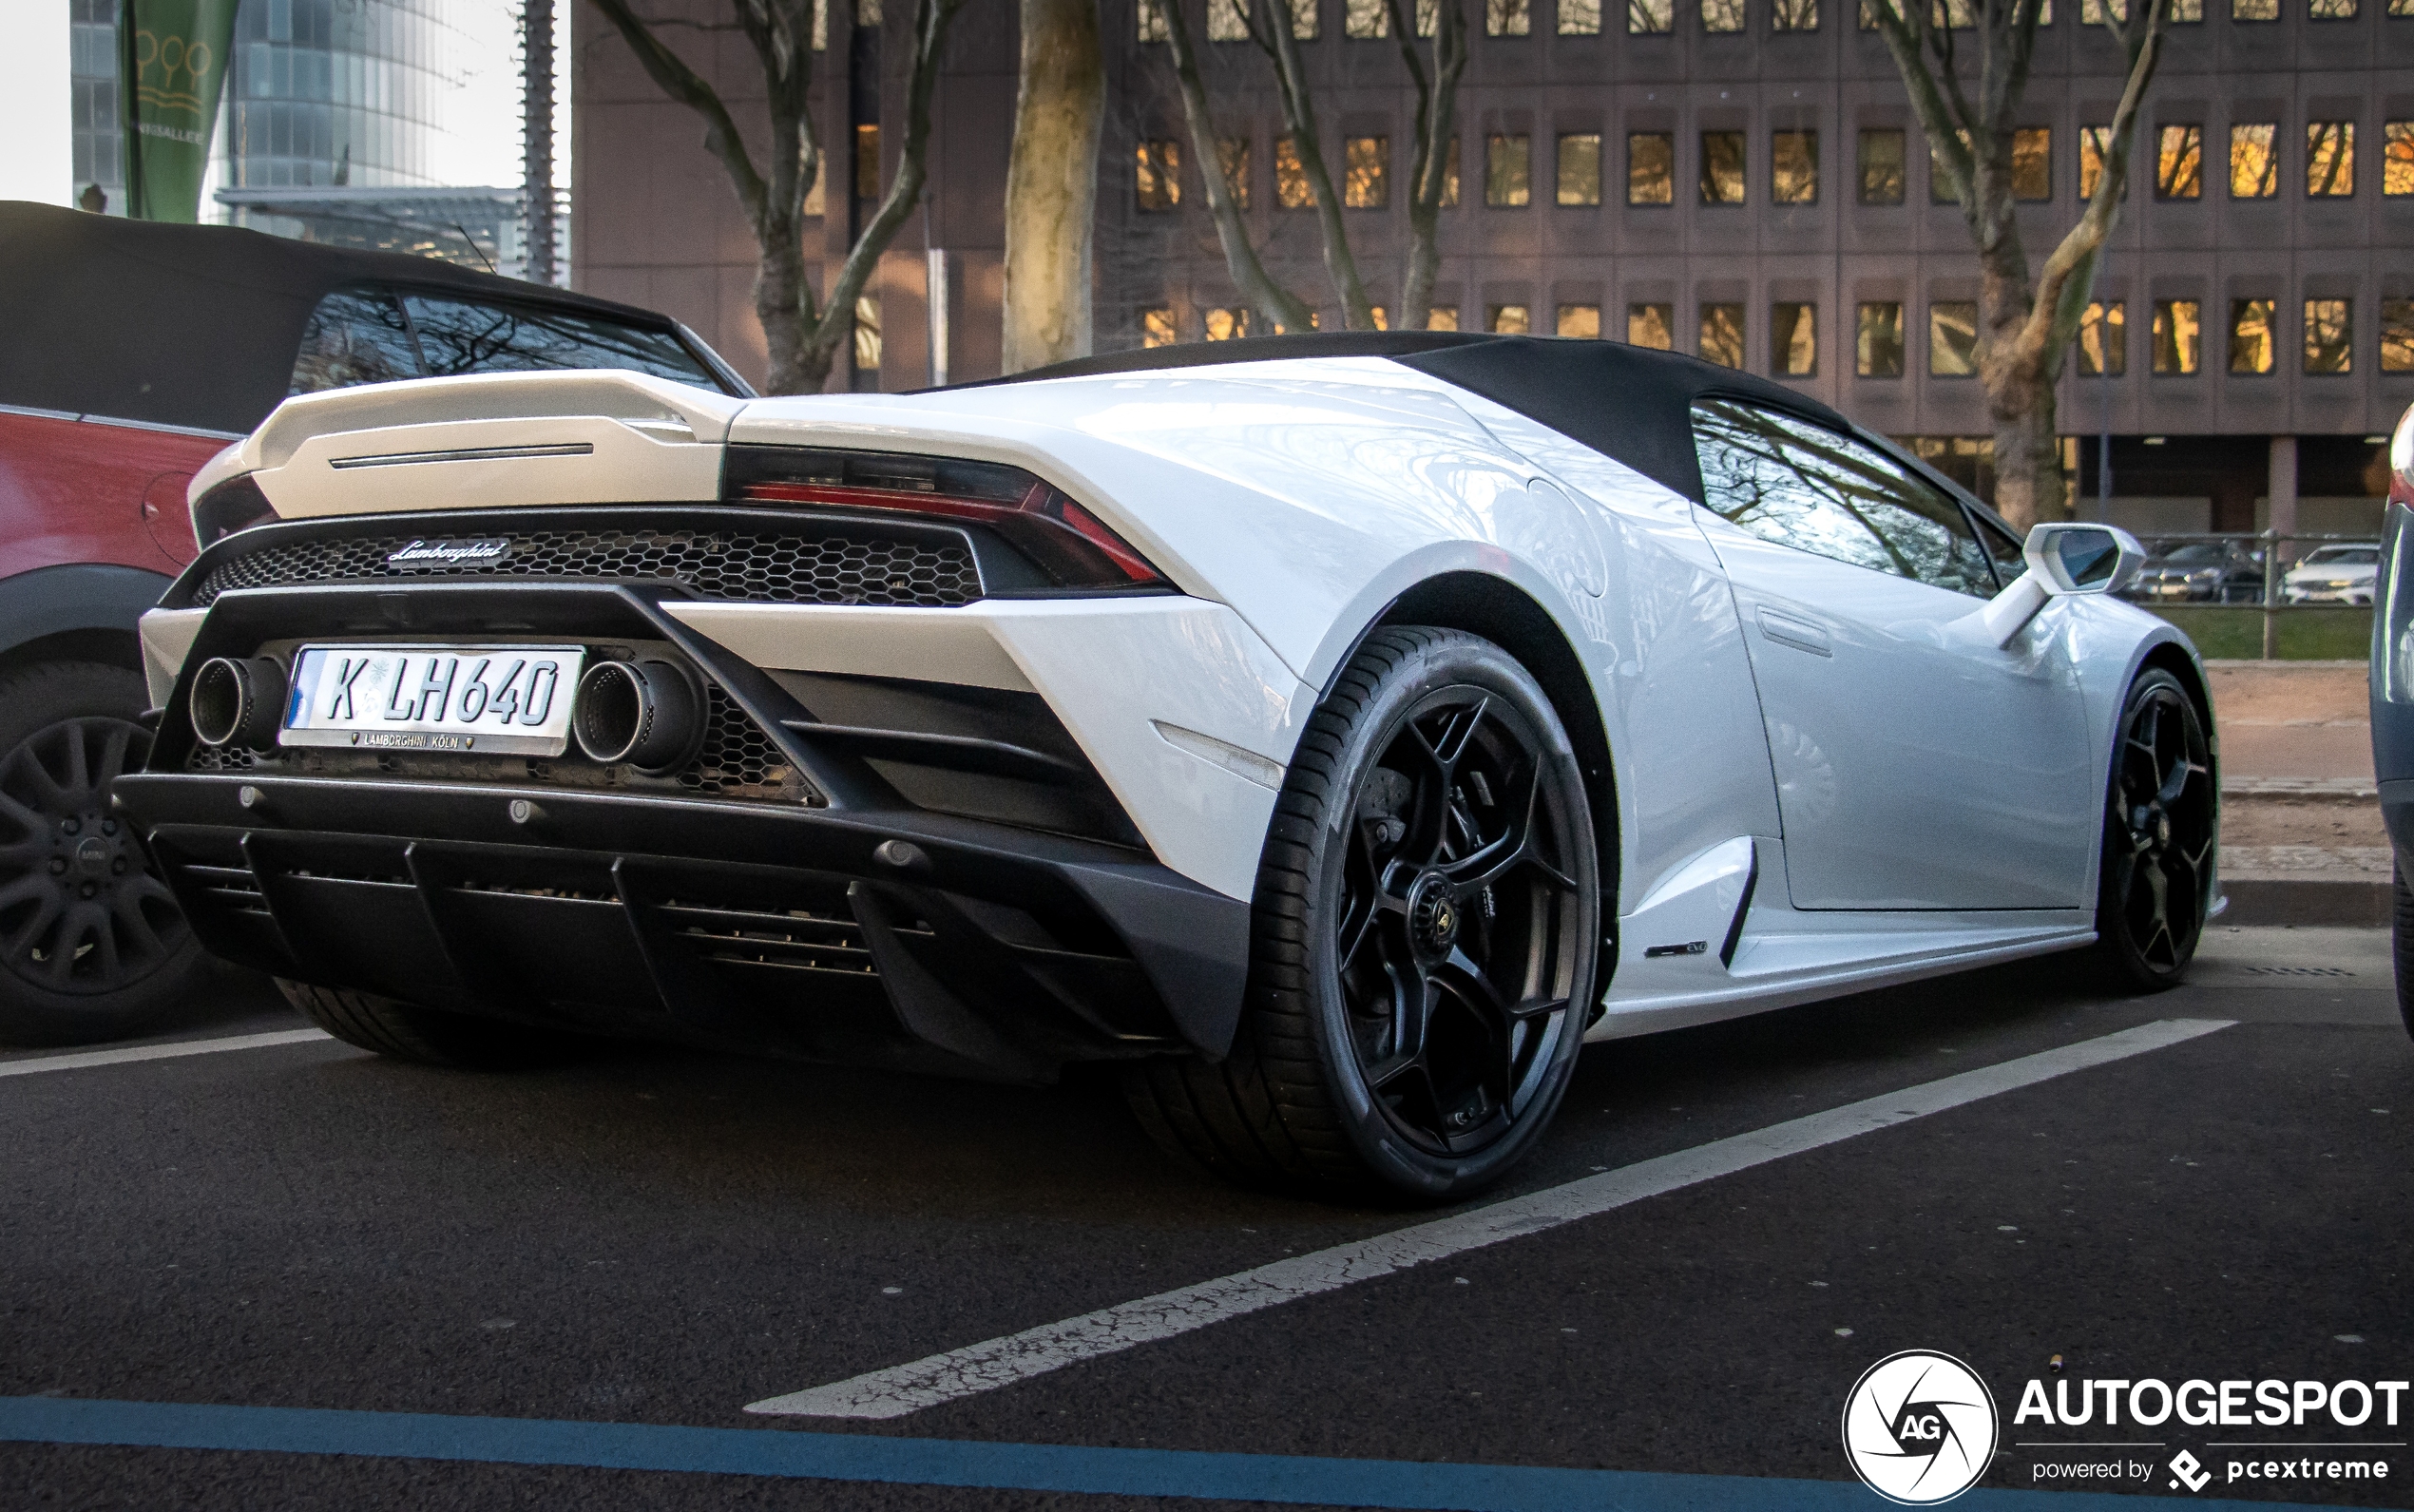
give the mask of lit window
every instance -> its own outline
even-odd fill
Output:
[[[2414,372],[2414,299],[2384,299],[2381,304],[2381,367],[2384,372]]]
[[[2125,24],[2128,18],[2128,9],[2126,0],[2082,0],[2081,20],[2084,25],[2097,26],[2104,24],[2108,13],[2111,20]]]
[[[1139,210],[1149,213],[1164,213],[1177,209],[1179,201],[1179,147],[1177,142],[1170,140],[1143,140],[1136,147],[1136,185]]]
[[[2414,195],[2414,121],[2391,121],[2384,124],[2383,193],[2385,197],[2402,197]]]
[[[1772,304],[1771,359],[1772,373],[1782,377],[1810,377],[1817,374],[1816,305],[1805,302],[1780,302]]]
[[[1598,206],[1601,201],[1600,136],[1597,133],[1561,134],[1557,140],[1557,175],[1556,202],[1562,207]]]
[[[2304,307],[2304,372],[2310,375],[2344,374],[2351,371],[2351,301],[2342,298],[2306,300]]]
[[[1344,19],[1346,37],[1367,41],[1389,36],[1389,12],[1385,0],[1345,0]]]
[[[2414,0],[2387,0],[2386,14],[2393,18],[2414,17]]]
[[[1673,351],[1673,306],[1666,303],[1633,303],[1628,306],[1627,340],[1630,345],[1662,351]]]
[[[1969,301],[1933,301],[1930,307],[1929,373],[1934,376],[1973,376],[1976,371],[1977,305]]]
[[[2028,201],[2049,201],[2052,197],[2051,154],[2051,129],[2046,127],[2015,128],[2012,141],[2011,170],[2013,193],[2017,200]]]
[[[1175,312],[1169,307],[1145,308],[1140,314],[1141,344],[1143,348],[1155,348],[1174,345],[1178,339]]]
[[[2233,199],[2274,199],[2277,191],[2278,155],[2275,149],[2276,124],[2271,123],[2236,124],[2231,127],[2230,193]]]
[[[2354,124],[2350,122],[2314,122],[2307,126],[2307,195],[2310,198],[2349,198],[2354,192]]]
[[[1557,307],[1555,332],[1558,336],[1596,339],[1601,335],[1600,308],[1596,304],[1563,304]]]
[[[2277,22],[2280,12],[2280,0],[2232,0],[2231,10],[2232,22]]]
[[[2230,331],[2228,371],[2234,374],[2265,374],[2273,372],[2275,300],[2249,298],[2232,300]]]
[[[1906,175],[1906,136],[1903,130],[1890,128],[1864,128],[1858,134],[1858,200],[1863,204],[1899,204],[1904,201]]]
[[[1772,29],[1775,31],[1811,31],[1819,29],[1819,0],[1772,0]]]
[[[1602,29],[1601,0],[1559,0],[1556,16],[1556,29],[1559,35],[1599,35]]]
[[[1816,130],[1780,130],[1772,133],[1772,202],[1783,204],[1814,204],[1818,198],[1818,140]]]
[[[1746,29],[1746,0],[1700,0],[1700,10],[1703,31],[1713,33],[1739,33]]]
[[[1745,137],[1740,131],[1705,131],[1700,134],[1701,154],[1699,182],[1700,202],[1710,205],[1739,204],[1746,202]]]
[[[1388,205],[1389,138],[1381,136],[1345,138],[1344,143],[1345,172],[1343,193],[1344,203],[1347,208],[1382,209]]]
[[[1634,132],[1627,136],[1629,166],[1627,199],[1629,205],[1668,205],[1673,203],[1674,165],[1673,134],[1664,132]]]
[[[1531,17],[1528,0],[1485,0],[1485,31],[1489,37],[1524,37],[1531,33]]]
[[[1631,35],[1664,34],[1674,31],[1675,0],[1628,0],[1628,30]]]
[[[2125,374],[2125,302],[2117,300],[2108,303],[2091,302],[2086,308],[2074,343],[2077,372],[2083,376],[2117,376]]]
[[[1459,328],[1459,312],[1457,306],[1434,305],[1429,310],[1427,330],[1456,332]]]
[[[1163,43],[1169,41],[1169,20],[1161,0],[1139,0],[1136,8],[1137,27],[1137,40],[1141,43]]]
[[[2157,374],[2191,375],[2199,372],[2201,357],[2201,312],[2198,300],[2169,299],[2154,301],[2152,330],[2153,372]]]
[[[1486,168],[1485,203],[1494,207],[1522,207],[1529,204],[1531,197],[1531,139],[1523,134],[1488,136],[1486,143]]]
[[[1856,314],[1856,373],[1862,377],[1900,378],[1905,371],[1902,307],[1898,301],[1859,303]]]
[[[2203,21],[2203,0],[2172,0],[2167,10],[2167,21],[2171,24],[2197,24]]]
[[[1251,313],[1246,307],[1238,308],[1217,308],[1208,310],[1205,315],[1204,325],[1206,340],[1218,341],[1246,337],[1250,334]]]
[[[2358,13],[2358,0],[2309,0],[2309,18],[2315,21],[2347,20],[2355,19]]]
[[[1314,207],[1314,195],[1293,140],[1287,135],[1276,140],[1274,160],[1278,207],[1287,210],[1303,210]]]
[[[1249,38],[1248,21],[1239,0],[1207,0],[1207,32],[1210,42],[1239,42]]]
[[[1218,138],[1217,154],[1225,186],[1235,206],[1244,211],[1250,208],[1250,140],[1246,137]]]
[[[882,338],[880,308],[876,297],[867,295],[856,297],[853,335],[853,366],[858,373],[874,373],[880,368],[882,360]]]
[[[1319,9],[1317,0],[1292,0],[1292,19],[1293,39],[1300,41],[1313,41],[1317,39],[1319,29]]]
[[[1520,304],[1502,304],[1489,306],[1487,314],[1487,329],[1496,334],[1530,334],[1531,323],[1529,307]]]
[[[1456,208],[1460,202],[1459,140],[1454,137],[1447,143],[1443,191],[1439,204],[1439,208]]]
[[[2082,200],[2092,201],[2102,179],[2109,154],[2110,129],[2109,125],[2093,125],[2080,127],[2080,195]],[[2124,182],[2123,194],[2125,199],[2126,185]]]
[[[1715,302],[1700,305],[1697,354],[1705,360],[1738,370],[1745,366],[1745,308],[1741,303]]]
[[[1934,0],[1932,24],[1951,29],[1970,29],[1977,25],[1980,0]]]
[[[1369,310],[1375,330],[1382,331],[1389,330],[1388,308],[1381,305],[1371,305]]]
[[[2164,200],[2194,200],[2200,197],[2202,188],[2202,127],[2196,124],[2167,124],[2160,127],[2157,144],[2155,196]]]
[[[878,199],[880,190],[880,156],[879,128],[878,124],[860,124],[855,127],[854,194],[858,200],[870,201]]]

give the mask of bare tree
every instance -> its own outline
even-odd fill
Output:
[[[1099,150],[1106,94],[1097,0],[1022,0],[1020,84],[1006,197],[1004,370],[1009,373],[1090,354],[1093,343],[1091,257]]]
[[[1312,309],[1304,299],[1275,280],[1264,266],[1224,177],[1219,142],[1181,0],[1160,0],[1165,13],[1169,44],[1193,149],[1200,163],[1205,196],[1231,278],[1239,293],[1275,330],[1306,331],[1312,325]]]
[[[1452,176],[1457,89],[1467,61],[1466,29],[1462,0],[1417,0],[1418,11],[1435,7],[1431,67],[1420,56],[1405,0],[1387,0],[1391,27],[1417,95],[1408,216],[1409,231],[1397,322],[1398,329],[1420,330],[1429,324],[1432,294],[1439,271],[1438,216]]]
[[[1239,0],[1250,38],[1267,56],[1275,73],[1286,129],[1310,190],[1322,233],[1324,263],[1341,304],[1346,330],[1375,330],[1372,307],[1351,250],[1341,201],[1323,158],[1312,88],[1298,48],[1291,0],[1266,0],[1253,5]]]
[[[2136,119],[2158,61],[2168,0],[2087,0],[2127,60],[2126,84],[2112,122],[2099,144],[2101,172],[2086,210],[2032,278],[2017,216],[2013,163],[2014,128],[2027,86],[2041,0],[1867,0],[1898,67],[1936,163],[1959,201],[1979,254],[1982,275],[1976,364],[1993,431],[1998,509],[2018,528],[2067,516],[2056,429],[2056,386],[2068,348],[2083,318],[2094,269],[2116,222],[2128,180]],[[1947,6],[1969,11],[1978,45],[1975,80],[1964,82]]]
[[[631,0],[593,0],[665,94],[695,111],[705,123],[704,145],[721,164],[757,238],[759,259],[754,298],[768,348],[767,392],[776,394],[818,392],[824,385],[841,343],[853,338],[857,300],[882,255],[913,210],[925,184],[931,99],[947,32],[966,0],[915,0],[911,67],[903,137],[895,180],[819,299],[805,276],[803,205],[825,162],[811,112],[813,8],[825,0],[728,0],[738,29],[755,48],[765,78],[771,145],[764,169],[757,167],[726,105],[713,86],[661,40],[661,30],[673,23],[639,16]]]

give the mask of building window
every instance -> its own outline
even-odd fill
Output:
[[[1319,32],[1319,8],[1317,0],[1292,0],[1291,10],[1293,40],[1312,42],[1317,39]]]
[[[854,129],[854,195],[860,201],[876,201],[880,194],[880,156],[879,126],[875,124],[858,124]]]
[[[2125,374],[2125,301],[2115,300],[2108,303],[2091,302],[2086,309],[2075,339],[2076,370],[2082,376],[2119,376]]]
[[[1136,8],[1137,40],[1142,44],[1164,43],[1169,40],[1169,18],[1160,0],[1139,0]]]
[[[853,366],[858,373],[876,373],[881,366],[883,350],[880,307],[876,297],[865,295],[856,298],[853,347]]]
[[[1487,136],[1485,203],[1494,207],[1523,207],[1530,204],[1531,193],[1530,138],[1523,134]]]
[[[1699,308],[1697,354],[1705,360],[1736,369],[1745,367],[1745,306],[1738,302],[1705,302]]]
[[[2309,19],[2315,21],[2354,20],[2358,13],[2358,0],[2309,0]]]
[[[1600,306],[1596,304],[1561,304],[1556,310],[1556,335],[1562,337],[1598,339],[1601,334]]]
[[[1485,32],[1490,37],[1525,37],[1531,33],[1531,17],[1528,0],[1485,0]]]
[[[1246,212],[1251,206],[1250,173],[1251,145],[1249,137],[1221,137],[1217,144],[1219,165],[1227,191],[1235,206]]]
[[[1629,205],[1669,205],[1673,203],[1674,160],[1673,133],[1662,132],[1630,132],[1627,137],[1629,163],[1627,196]]]
[[[2232,300],[2228,371],[2234,374],[2265,374],[2273,372],[2275,300],[2251,298]]]
[[[1740,204],[1746,203],[1745,138],[1741,131],[1701,131],[1699,190],[1701,202],[1707,205]]]
[[[1974,376],[1976,370],[1977,305],[1970,301],[1932,301],[1930,307],[1930,330],[1928,371],[1931,376]]]
[[[1810,377],[1817,374],[1816,305],[1806,302],[1779,302],[1772,304],[1772,372],[1780,377]]]
[[[2231,0],[2231,16],[2234,23],[2276,22],[2280,15],[2280,0]]]
[[[2307,193],[2309,198],[2350,198],[2354,191],[2354,124],[2350,122],[2316,122],[2308,124]]]
[[[2414,0],[2387,0],[2385,10],[2388,16],[2394,18],[2414,17]]]
[[[1559,0],[1556,12],[1556,31],[1562,36],[1599,35],[1602,29],[1601,0]]]
[[[1136,183],[1139,210],[1147,213],[1163,213],[1177,210],[1179,201],[1179,145],[1174,140],[1145,140],[1139,143],[1136,151]]]
[[[1569,207],[1597,206],[1601,203],[1601,140],[1599,133],[1561,134],[1557,140],[1557,174],[1556,203]]]
[[[1859,203],[1875,205],[1903,203],[1905,196],[1906,171],[1906,132],[1896,128],[1866,128],[1859,131],[1857,148]]]
[[[1436,305],[1429,308],[1427,329],[1437,331],[1456,331],[1460,329],[1458,306],[1453,305]]]
[[[1772,202],[1783,204],[1814,204],[1818,198],[1818,139],[1816,130],[1781,130],[1772,133]]]
[[[2159,129],[2156,166],[2156,198],[2164,200],[2194,200],[2200,198],[2202,186],[2202,127],[2196,124],[2165,124]]]
[[[1388,207],[1389,138],[1384,136],[1345,138],[1344,143],[1345,178],[1344,186],[1344,203],[1347,208],[1380,209]]]
[[[2276,197],[2278,159],[2275,149],[2276,124],[2271,123],[2236,124],[2231,127],[2230,193],[2233,199],[2268,199]]]
[[[2384,124],[2384,174],[2382,191],[2385,197],[2402,197],[2414,195],[2414,121],[2394,121]]]
[[[2168,10],[2168,21],[2172,24],[2200,24],[2203,19],[2203,0],[2174,0]]]
[[[1285,210],[1303,210],[1314,208],[1314,196],[1293,140],[1287,135],[1276,140],[1274,159],[1278,207]]]
[[[2109,0],[2109,8],[2106,0],[2081,0],[2081,25],[2092,27],[2106,24],[2108,8],[2109,19],[2125,24],[2128,18],[2127,0]]]
[[[2414,299],[2384,299],[2381,308],[2381,367],[2384,372],[2414,372]]]
[[[2110,125],[2093,125],[2080,127],[2080,196],[2082,200],[2092,201],[2102,179],[2109,155],[2110,138]],[[2124,180],[2121,196],[2126,197],[2126,183]]]
[[[1204,322],[1205,338],[1209,341],[1219,341],[1245,337],[1250,334],[1251,313],[1246,307],[1214,308],[1206,311]]]
[[[1772,0],[1772,31],[1813,31],[1819,29],[1819,0]]]
[[[1531,322],[1529,307],[1522,304],[1497,304],[1487,308],[1487,329],[1496,334],[1530,334]]]
[[[1178,336],[1175,312],[1169,307],[1144,308],[1140,313],[1140,321],[1142,348],[1149,349],[1169,346],[1177,343]]]
[[[1389,37],[1389,11],[1385,0],[1345,0],[1344,15],[1345,36],[1358,41]]]
[[[1673,304],[1645,302],[1629,304],[1626,341],[1634,346],[1662,351],[1673,351]],[[2405,301],[2410,307],[2414,307],[2414,301]]]
[[[2304,311],[2304,373],[2317,375],[2341,374],[2351,373],[2351,301],[2343,298],[2305,300]]]
[[[2200,303],[2194,300],[2168,299],[2154,302],[2152,335],[2153,355],[2152,370],[2155,374],[2193,375],[2199,372],[2201,356]]]
[[[1894,301],[1859,303],[1856,313],[1856,374],[1863,377],[1897,378],[1905,372],[1902,305]]]
[[[2011,172],[2013,194],[2018,201],[2043,201],[2052,199],[2051,150],[2051,130],[2047,127],[2015,128],[2012,141]]]
[[[1460,202],[1459,140],[1454,136],[1447,144],[1444,165],[1445,173],[1442,196],[1439,201],[1439,208],[1456,208]]]
[[[1932,12],[1936,22],[1953,29],[1971,29],[1977,25],[1980,5],[1979,0],[1937,0]]]
[[[1248,19],[1238,0],[1207,0],[1207,32],[1210,42],[1239,42],[1249,38]]]
[[[1703,30],[1708,33],[1740,33],[1746,29],[1746,0],[1700,0],[1700,12]]]
[[[1628,33],[1638,35],[1673,33],[1675,5],[1673,0],[1627,0]]]

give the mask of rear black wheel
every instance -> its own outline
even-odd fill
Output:
[[[2414,1036],[2414,889],[2409,889],[2401,870],[2393,865],[2392,881],[2392,952],[2397,999],[2403,1020],[2410,1036]]]
[[[1371,635],[1312,720],[1294,756],[1262,860],[1255,909],[1251,992],[1238,1043],[1225,1062],[1162,1061],[1136,1067],[1127,1084],[1135,1110],[1163,1143],[1236,1180],[1324,1194],[1448,1201],[1492,1182],[1530,1151],[1554,1114],[1575,1065],[1595,986],[1600,901],[1592,827],[1581,770],[1555,712],[1532,676],[1498,646],[1462,632],[1399,627]]]
[[[279,978],[277,984],[291,1004],[321,1029],[349,1044],[394,1059],[448,1068],[485,1070],[518,1070],[561,1058],[567,1046],[564,1040],[523,1025],[429,1008],[355,989],[329,987]]]
[[[86,1043],[137,1034],[167,1016],[201,980],[208,962],[129,824],[111,812],[111,787],[120,775],[142,768],[151,738],[135,721],[146,703],[143,678],[127,668],[81,661],[50,661],[0,673],[0,1043],[39,1046]]]
[[[2202,718],[2180,682],[2167,671],[2148,668],[2131,685],[2113,755],[2107,802],[2097,924],[2102,959],[2115,981],[2136,990],[2160,990],[2181,981],[2200,939],[2211,903],[2217,819],[2212,756]]]

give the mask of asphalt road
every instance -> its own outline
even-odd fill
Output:
[[[2383,935],[2348,930],[2218,930],[2189,986],[2151,999],[2106,997],[2065,960],[2025,964],[1692,1031],[1593,1046],[1542,1157],[1475,1208],[2161,1020],[2234,1020],[2231,1026],[1664,1192],[1628,1205],[879,1421],[760,1416],[745,1405],[1403,1228],[1432,1215],[1324,1208],[1235,1191],[1165,1163],[1102,1089],[1009,1090],[630,1047],[534,1075],[475,1076],[404,1067],[326,1041],[9,1075],[56,1053],[0,1057],[0,1396],[744,1429],[778,1450],[817,1435],[952,1441],[981,1464],[1033,1464],[1023,1445],[1851,1482],[1837,1426],[1855,1378],[1896,1349],[1949,1351],[1991,1385],[2004,1429],[1983,1489],[2029,1488],[2040,1464],[2191,1452],[2221,1473],[2223,1428],[2013,1425],[2024,1382],[2087,1378],[2375,1380],[2414,1376],[2414,1047],[2396,1015]],[[0,1507],[1096,1507],[1236,1504],[1031,1489],[1028,1470],[953,1486],[486,1462],[513,1423],[464,1428],[465,1459],[0,1442]],[[2414,1450],[2392,1446],[2387,1483],[2208,1484],[2202,1497],[2414,1505]],[[276,1001],[230,975],[170,1041],[297,1028]],[[1629,1485],[1632,1506],[1785,1507],[1817,1500],[1772,1482],[1705,1481]],[[1304,1462],[1299,1495],[1376,1501],[1351,1470]],[[2358,1430],[2258,1430],[2265,1441],[2408,1441],[2375,1419]],[[2160,1473],[2119,1488],[2181,1497]],[[2155,1449],[2067,1449],[2109,1435]],[[1178,1483],[1187,1461],[1138,1457]]]

